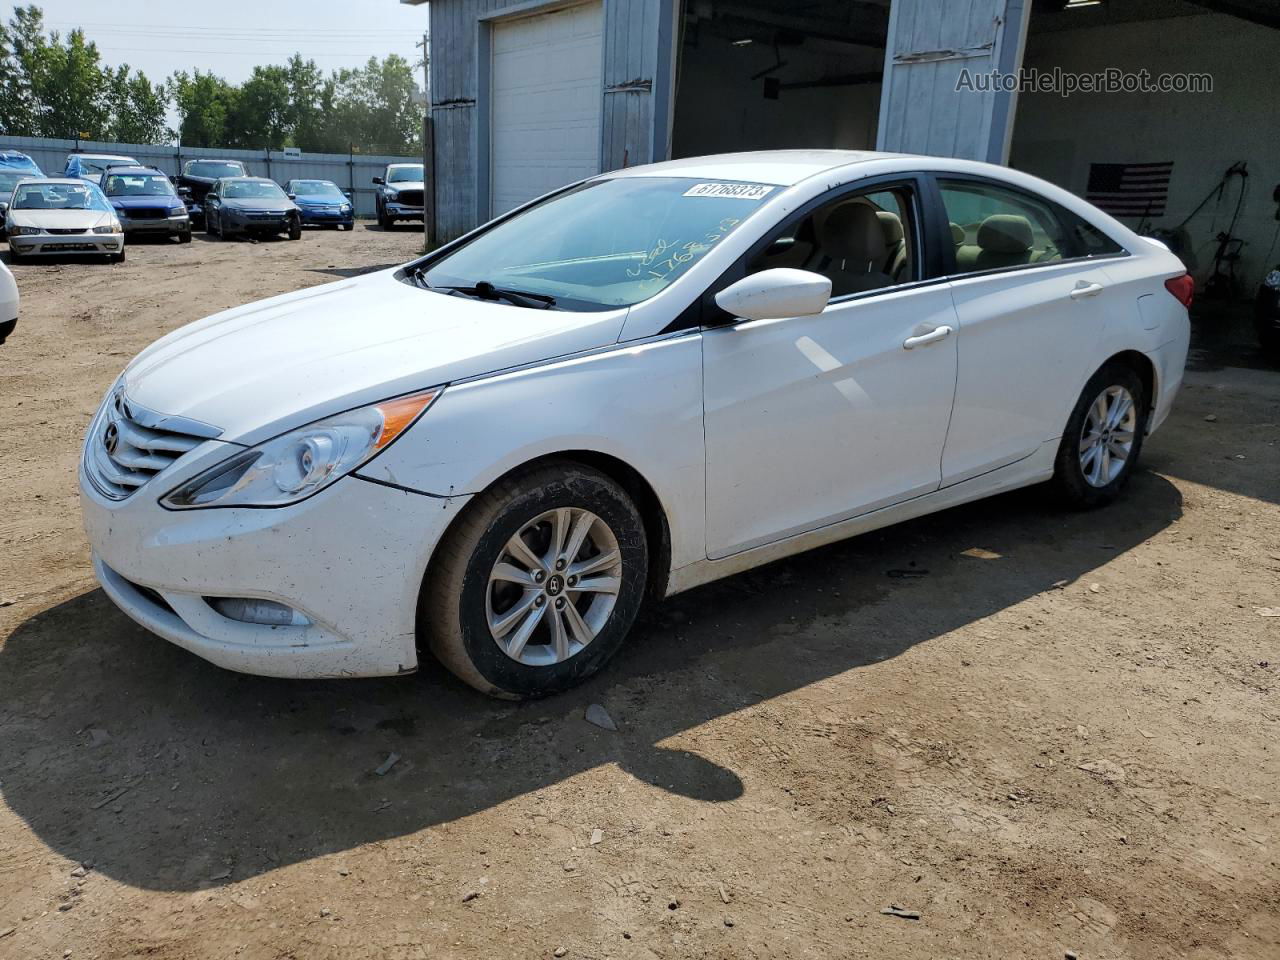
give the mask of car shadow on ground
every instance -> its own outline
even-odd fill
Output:
[[[6,805],[57,853],[136,887],[177,891],[216,885],[465,817],[603,764],[614,764],[646,783],[708,803],[736,799],[745,789],[738,773],[662,742],[703,723],[833,676],[879,662],[1078,578],[1156,534],[1181,516],[1181,495],[1166,479],[1144,472],[1137,474],[1121,501],[1103,512],[1063,512],[1037,488],[950,510],[783,561],[674,597],[648,613],[615,661],[582,688],[548,700],[519,704],[490,701],[453,680],[429,659],[417,676],[382,680],[292,682],[243,676],[218,669],[134,626],[97,590],[26,619],[0,648],[0,789]],[[621,729],[609,732],[584,722],[584,708],[603,703]],[[392,752],[401,758],[384,776],[374,772]]]
[[[363,226],[363,229],[375,232],[423,232],[424,228],[421,221],[407,221],[397,222],[387,227],[381,226],[375,222],[363,222],[357,221],[358,225]]]

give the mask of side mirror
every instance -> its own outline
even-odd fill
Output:
[[[292,200],[296,200],[296,194],[292,193],[287,193],[286,195],[292,202]]]
[[[749,275],[716,294],[715,301],[719,307],[734,316],[750,320],[762,320],[821,314],[831,296],[831,280],[819,274],[792,268],[773,268]]]
[[[375,177],[371,179],[374,185],[385,185],[385,179],[382,177]]]
[[[189,197],[193,194],[190,188],[185,186],[181,186],[177,188],[177,193],[182,197]]]

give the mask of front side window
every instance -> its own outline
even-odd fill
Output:
[[[479,283],[554,298],[558,307],[589,310],[627,306],[646,300],[672,284],[750,216],[777,187],[768,184],[706,183],[690,178],[623,177],[584,184],[543,201],[497,225],[464,246],[429,265],[421,275],[431,287],[475,289]]]
[[[17,210],[90,210],[110,212],[111,208],[100,190],[90,185],[55,183],[24,183],[17,186],[12,207]]]
[[[749,273],[777,267],[789,267],[819,273],[832,280],[832,298],[884,288],[920,279],[915,253],[916,224],[911,190],[905,186],[880,187],[872,191],[843,195],[824,204],[784,227],[747,269]]]
[[[174,195],[171,183],[167,177],[159,174],[108,174],[105,192],[109,197],[139,196],[146,197],[168,197]]]
[[[1024,193],[993,184],[975,181],[939,179],[938,183],[953,239],[957,273],[961,274],[1058,261],[1073,254],[1070,240],[1054,205]]]

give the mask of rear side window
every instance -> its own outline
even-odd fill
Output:
[[[1093,225],[1069,211],[1061,210],[1063,220],[1074,243],[1077,256],[1106,256],[1125,253],[1125,249]]]
[[[1052,204],[1021,192],[982,182],[939,179],[938,183],[947,217],[950,222],[951,240],[955,250],[956,274],[963,274],[1052,262],[1076,255],[1075,246],[1059,213],[1067,213]]]

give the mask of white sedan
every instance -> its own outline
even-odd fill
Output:
[[[80,179],[53,178],[23,180],[14,188],[7,215],[10,262],[15,264],[32,255],[105,255],[112,263],[125,260],[125,245],[123,229],[112,207],[98,186]]]
[[[80,477],[84,515],[99,582],[126,614],[166,639],[232,670],[291,677],[370,676],[414,671],[425,647],[468,684],[493,695],[524,698],[561,691],[597,671],[622,644],[642,604],[815,546],[1014,488],[1047,481],[1068,502],[1088,508],[1114,500],[1133,471],[1145,437],[1166,418],[1183,375],[1192,284],[1176,257],[1066,191],[1012,170],[966,161],[853,152],[797,151],[699,158],[605,173],[538,200],[409,265],[232,309],[174,332],[142,352],[111,387],[87,434]]]
[[[19,308],[19,293],[15,280],[5,264],[0,261],[0,344],[4,343],[8,336],[14,332],[17,324]]]

